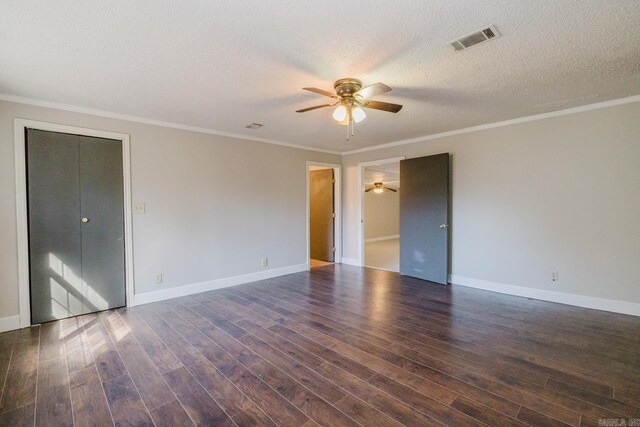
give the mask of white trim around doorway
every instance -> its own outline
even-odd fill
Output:
[[[122,141],[124,200],[125,265],[126,298],[127,306],[133,305],[134,283],[133,262],[132,229],[131,177],[130,142],[130,136],[126,134],[45,122],[16,118],[14,124],[16,199],[18,273],[19,303],[19,326],[23,328],[31,325],[30,306],[29,273],[28,225],[25,138],[25,132],[27,128],[118,140]]]
[[[334,257],[334,263],[342,262],[342,226],[341,187],[341,164],[326,163],[311,161],[307,161],[306,164],[306,255],[307,265],[310,269],[310,203],[309,180],[310,167],[315,166],[333,168],[334,172],[334,211],[335,215],[334,230],[334,239],[336,250]]]

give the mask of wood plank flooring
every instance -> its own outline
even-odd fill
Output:
[[[148,305],[93,314],[0,334],[0,426],[146,425],[285,426],[515,425],[522,426],[640,425],[640,318],[572,307],[455,286],[444,287],[387,272],[332,264],[305,272]]]

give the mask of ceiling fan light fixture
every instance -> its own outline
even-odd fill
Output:
[[[302,113],[322,108],[338,105],[335,109],[332,115],[335,121],[340,125],[346,126],[347,130],[347,142],[354,135],[355,129],[355,124],[360,122],[366,118],[366,114],[363,108],[375,109],[388,112],[397,113],[402,109],[402,105],[379,101],[373,101],[370,98],[392,91],[390,87],[382,83],[378,82],[363,88],[360,80],[353,78],[344,78],[334,81],[334,89],[335,93],[321,89],[312,87],[305,87],[304,90],[318,94],[333,99],[333,104],[326,103],[296,110],[297,113]]]
[[[365,190],[366,193],[373,191],[375,193],[380,194],[384,192],[396,192],[398,191],[392,188],[386,187],[385,187],[381,181],[377,181],[372,184],[374,185],[370,187]]]
[[[357,106],[352,109],[352,115],[355,122],[358,123],[365,119],[366,118],[366,114],[363,109],[358,106]]]
[[[344,121],[347,115],[347,110],[345,106],[343,105],[339,105],[335,110],[333,114],[333,118],[337,121],[340,122]]]

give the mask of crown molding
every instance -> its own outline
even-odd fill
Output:
[[[342,152],[342,156],[366,152],[432,140],[452,136],[501,127],[567,115],[594,110],[606,108],[614,106],[640,102],[640,95],[610,100],[556,111],[528,116],[502,121],[474,126],[455,130],[408,139],[391,142],[369,147]]]
[[[304,150],[339,155],[343,153],[339,151],[322,149],[281,141],[221,131],[209,128],[192,126],[177,123],[158,120],[132,115],[123,114],[102,110],[82,107],[66,104],[0,93],[0,100],[17,103],[60,110],[86,114],[101,117],[157,126],[219,136],[252,141],[261,142],[269,144]]]
[[[408,139],[400,140],[364,148],[347,151],[340,151],[317,148],[275,140],[221,131],[213,129],[193,126],[130,115],[83,107],[0,93],[0,100],[91,115],[145,124],[232,138],[260,142],[297,149],[312,151],[343,156],[427,141],[452,136],[545,119],[632,103],[640,102],[640,95],[637,95],[616,99],[545,113],[485,124]]]

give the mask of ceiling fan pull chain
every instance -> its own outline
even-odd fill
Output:
[[[349,123],[351,126],[351,136],[354,136],[355,120],[354,122],[353,115],[353,109],[352,105],[349,109]]]

